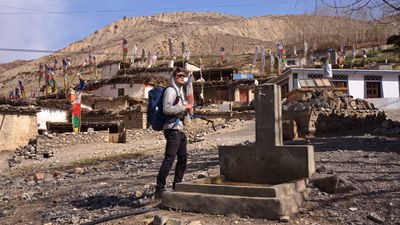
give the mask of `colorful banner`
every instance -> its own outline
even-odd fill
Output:
[[[252,74],[233,74],[233,80],[237,80],[248,79],[254,79],[254,75]]]
[[[38,84],[39,82],[38,86],[39,84],[39,89],[42,87],[40,86],[42,78],[44,77],[45,71],[44,67],[42,63],[40,63],[39,66],[38,75],[39,77]]]
[[[81,112],[81,93],[83,93],[79,91],[74,102],[72,102],[72,122],[73,132],[78,133],[76,132],[80,132]]]

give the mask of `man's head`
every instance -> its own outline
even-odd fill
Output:
[[[179,67],[175,69],[173,73],[175,81],[176,84],[181,86],[181,84],[182,86],[185,82],[184,78],[187,77],[187,72],[182,68]]]

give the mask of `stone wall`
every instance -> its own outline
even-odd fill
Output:
[[[21,145],[28,145],[29,139],[34,137],[38,134],[37,123],[36,112],[28,113],[8,112],[4,111],[0,111],[0,151],[9,150],[13,150]]]
[[[68,145],[84,144],[95,143],[109,143],[109,131],[95,131],[93,132],[69,133],[58,134],[54,135],[53,134],[43,135],[38,135],[36,143],[36,154],[43,155],[52,155],[56,151]]]
[[[385,119],[385,113],[381,110],[377,109],[374,105],[362,99],[354,99],[350,96],[344,95],[337,95],[331,91],[319,92],[314,91],[314,92],[303,93],[291,101],[284,102],[282,113],[283,120],[290,124],[298,126],[296,128],[290,127],[285,131],[298,130],[300,136],[305,136],[317,134],[342,131],[359,130],[373,126],[379,126]]]
[[[255,118],[255,113],[252,109],[247,111],[239,112],[231,111],[233,112],[207,112],[197,113],[196,111],[196,115],[204,117],[213,121],[215,125],[218,125],[223,124],[228,122],[231,120],[237,120],[235,119],[244,120],[254,120]]]
[[[118,111],[126,109],[129,105],[128,104],[128,100],[124,98],[110,98],[108,99],[96,99],[94,105],[94,110],[100,110],[104,109],[105,110]]]
[[[128,112],[130,113],[125,113],[123,120],[124,126],[127,129],[147,129],[147,112]]]

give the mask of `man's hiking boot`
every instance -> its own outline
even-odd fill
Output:
[[[154,192],[154,198],[157,199],[161,199],[162,197],[162,195],[164,191],[158,191]]]
[[[165,188],[161,188],[163,189],[156,189],[156,191],[154,193],[154,198],[157,199],[161,199],[162,198],[162,194],[166,191],[168,190]]]

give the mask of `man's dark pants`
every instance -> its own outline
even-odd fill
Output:
[[[160,168],[157,178],[157,182],[156,191],[163,191],[166,184],[166,179],[172,166],[176,156],[177,156],[177,161],[175,169],[175,174],[173,184],[173,188],[175,188],[175,184],[181,182],[186,169],[187,159],[187,140],[186,135],[182,132],[177,130],[167,129],[163,131],[166,141],[166,146],[164,159]]]

